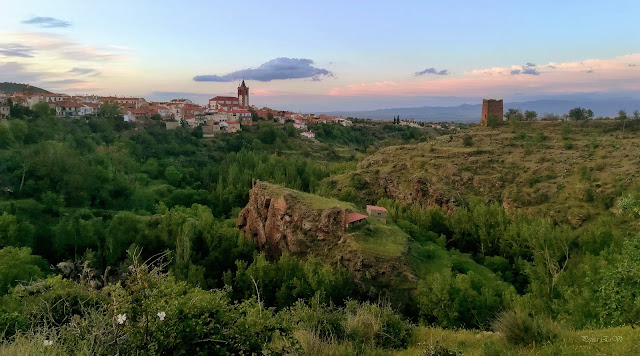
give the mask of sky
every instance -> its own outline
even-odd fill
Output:
[[[640,91],[640,28],[635,17],[640,13],[640,1],[540,0],[536,2],[514,1],[413,0],[383,1],[372,0],[278,1],[257,0],[227,1],[185,0],[181,1],[147,0],[96,2],[92,1],[0,0],[0,81],[28,83],[53,91],[74,94],[142,96],[153,101],[187,96],[201,103],[216,95],[235,95],[238,82],[245,78],[254,105],[305,111],[358,110],[414,106],[441,106],[475,103],[481,98],[504,98],[508,100],[529,100],[580,93],[597,93],[605,95],[637,95]]]

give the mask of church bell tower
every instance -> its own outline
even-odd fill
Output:
[[[249,87],[247,87],[244,81],[244,79],[241,84],[238,88],[238,98],[240,106],[245,107],[249,107]]]

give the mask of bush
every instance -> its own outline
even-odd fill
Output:
[[[465,147],[469,147],[473,146],[473,140],[471,135],[467,134],[463,136],[463,144]]]
[[[349,340],[359,344],[392,349],[406,348],[412,335],[412,326],[399,315],[392,310],[389,304],[385,303],[380,303],[374,304],[369,302],[361,303],[350,301],[346,307],[346,318],[344,323],[344,327],[346,336]]]
[[[304,337],[303,344],[314,345],[321,343],[328,343],[332,344],[341,343],[349,344],[361,351],[378,348],[387,349],[402,349],[406,348],[413,334],[413,326],[400,315],[393,310],[388,303],[379,302],[377,303],[350,301],[342,308],[321,304],[314,298],[309,306],[300,300],[294,307],[284,312],[297,330],[305,330],[309,332]]]
[[[540,344],[552,342],[559,336],[560,329],[552,321],[532,317],[526,313],[521,311],[505,311],[495,321],[493,325],[493,330],[501,335],[510,343],[521,346],[526,346],[534,344]]]

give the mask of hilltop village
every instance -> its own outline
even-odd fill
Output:
[[[57,94],[49,93],[32,93],[28,85],[24,91],[10,94],[0,93],[0,119],[6,119],[10,113],[10,105],[20,105],[32,109],[39,103],[48,103],[57,117],[65,117],[76,118],[96,116],[103,105],[108,104],[116,106],[125,121],[139,123],[141,128],[146,120],[163,121],[167,129],[174,129],[180,126],[194,129],[200,127],[205,136],[213,136],[220,133],[231,133],[241,131],[243,126],[250,126],[257,119],[267,120],[282,124],[290,121],[303,138],[315,139],[315,133],[309,130],[308,125],[322,123],[339,125],[347,127],[354,125],[352,118],[277,110],[266,107],[259,108],[250,104],[249,88],[243,80],[237,88],[237,96],[216,96],[210,99],[206,105],[199,105],[188,99],[181,98],[163,102],[147,100],[141,97],[131,97]],[[413,120],[402,120],[394,118],[393,124],[419,128],[427,127],[457,129],[453,125],[445,127],[437,123],[431,124],[420,123]]]

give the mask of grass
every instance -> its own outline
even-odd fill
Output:
[[[269,195],[274,197],[277,196],[285,196],[288,204],[301,204],[308,208],[316,210],[324,210],[334,208],[340,208],[352,211],[359,211],[354,204],[334,199],[322,197],[317,195],[298,191],[274,184],[261,182],[266,188]]]
[[[611,188],[620,185],[619,190],[626,190],[638,183],[640,168],[635,159],[640,155],[640,132],[629,132],[622,138],[612,122],[567,123],[551,122],[524,122],[516,128],[506,125],[496,129],[477,127],[459,134],[441,136],[429,142],[383,148],[362,160],[354,172],[332,177],[337,193],[352,184],[351,176],[358,175],[371,184],[357,193],[362,202],[374,202],[386,194],[409,205],[413,202],[444,205],[446,209],[453,205],[459,205],[474,197],[505,203],[527,215],[547,216],[560,223],[566,223],[577,227],[589,222],[585,218],[609,213],[604,200],[610,200]],[[595,189],[593,199],[584,200],[585,182],[601,188]],[[475,145],[471,148],[464,146],[463,137],[470,134]],[[564,146],[567,129],[570,133],[572,149],[568,150]],[[558,185],[566,188],[557,191]]]
[[[371,219],[365,224],[361,225],[354,229],[351,235],[355,243],[361,250],[378,255],[391,256],[403,256],[407,251],[408,236],[399,228],[392,224],[386,224],[375,219]]]
[[[372,349],[366,350],[366,354],[403,356],[442,355],[489,356],[514,356],[519,355],[528,356],[565,355],[605,355],[609,356],[636,355],[640,354],[640,333],[629,327],[621,327],[597,330],[575,331],[566,331],[557,339],[550,343],[523,347],[510,344],[498,333],[475,330],[451,330],[423,326],[416,329],[413,340],[406,350],[392,350]],[[305,351],[311,355],[347,355],[356,353],[352,343],[333,340],[321,340],[308,331],[299,330],[294,333],[295,337],[300,341]]]
[[[407,350],[399,351],[393,354],[400,356],[428,355],[431,350],[448,350],[452,352],[456,351],[461,355],[498,355],[502,356],[513,355],[533,356],[543,355],[640,355],[640,333],[630,327],[621,327],[597,330],[575,331],[566,331],[557,339],[550,343],[525,347],[519,347],[508,343],[500,334],[475,330],[448,330],[432,327],[418,327],[413,342]],[[447,354],[441,351],[441,354]]]

